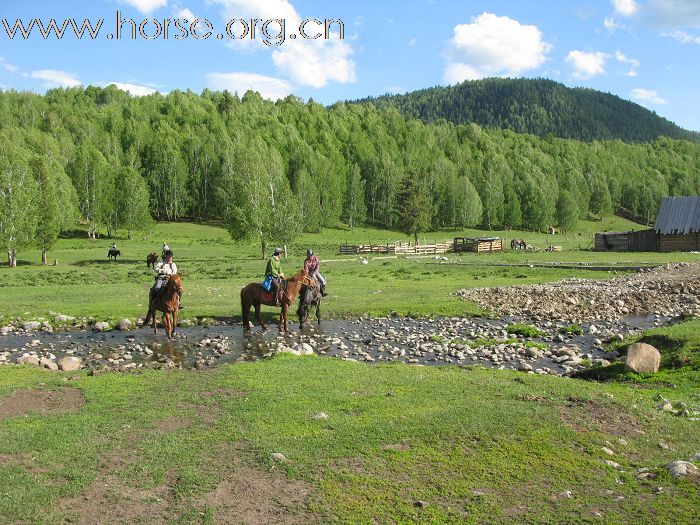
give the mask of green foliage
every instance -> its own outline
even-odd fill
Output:
[[[566,334],[583,335],[583,331],[582,327],[578,324],[572,324],[567,326],[563,327],[560,328],[560,332]]]
[[[569,88],[560,83],[544,79],[512,79],[493,78],[464,82],[453,86],[428,88],[403,95],[394,95],[362,99],[357,103],[370,103],[380,108],[397,108],[402,112],[430,123],[443,119],[458,124],[476,123],[487,128],[498,128],[545,137],[552,136],[588,141],[617,139],[633,142],[651,141],[660,136],[700,142],[700,134],[683,129],[643,107],[610,94],[583,88]]]
[[[595,125],[595,114],[604,114],[633,129],[644,120],[628,118],[637,108],[632,104],[614,112],[604,103],[571,109],[557,86],[550,92],[556,111],[542,111],[537,95],[540,84],[497,79],[483,82],[487,103],[482,106],[495,119],[483,128],[473,123],[454,124],[431,117],[429,125],[407,116],[388,104],[337,104],[329,108],[290,97],[272,103],[251,92],[243,96],[205,91],[202,95],[174,90],[166,96],[131,97],[112,86],[50,90],[45,96],[12,92],[0,92],[2,144],[13,144],[25,159],[40,155],[55,180],[62,230],[73,230],[77,209],[92,238],[105,228],[110,236],[146,218],[145,207],[155,219],[241,221],[232,210],[242,206],[237,187],[250,198],[253,181],[232,181],[255,166],[260,176],[269,170],[267,188],[257,187],[258,194],[286,202],[284,210],[276,209],[275,227],[242,221],[231,228],[261,242],[289,242],[298,230],[314,232],[348,223],[355,230],[364,223],[383,228],[400,229],[413,236],[443,228],[482,227],[489,230],[519,228],[538,232],[556,223],[572,225],[574,212],[581,219],[623,209],[646,224],[654,219],[662,196],[700,193],[700,144],[654,136],[645,144],[629,144],[614,139],[641,140],[641,135],[630,138],[613,126],[601,141],[589,143],[492,129],[509,122],[504,114],[533,107],[533,118],[517,117],[517,131],[552,123],[582,131],[584,140],[608,127]],[[523,92],[517,103],[493,95],[501,89]],[[133,175],[135,171],[146,182],[147,193]],[[560,122],[567,115],[573,119],[571,125]],[[657,129],[673,136],[671,127]],[[449,92],[481,84],[465,84]],[[599,97],[591,90],[585,97]]]
[[[533,326],[520,323],[513,323],[505,326],[505,330],[510,333],[517,335],[521,335],[525,337],[529,337],[533,338],[538,337],[545,335],[545,332]]]
[[[578,221],[579,212],[578,205],[570,192],[566,190],[562,190],[557,201],[556,211],[557,225],[565,232],[574,230]]]

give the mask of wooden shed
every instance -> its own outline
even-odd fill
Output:
[[[609,232],[595,233],[595,251],[657,251],[661,252],[678,251],[700,251],[700,196],[686,196],[684,197],[667,197],[663,200],[654,228],[640,231],[616,232]]]
[[[663,252],[674,251],[700,251],[700,196],[684,196],[680,197],[667,197],[663,199],[654,230],[658,237],[657,246],[659,251]]]

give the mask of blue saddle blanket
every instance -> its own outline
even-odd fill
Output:
[[[263,289],[269,292],[272,292],[273,286],[272,284],[273,278],[271,275],[266,277],[262,283],[262,285]]]

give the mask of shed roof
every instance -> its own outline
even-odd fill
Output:
[[[700,232],[700,196],[682,196],[678,197],[665,197],[662,202],[655,226],[656,233],[665,234],[687,234],[696,232]]]

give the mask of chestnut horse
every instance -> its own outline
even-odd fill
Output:
[[[261,305],[271,306],[275,306],[273,298],[268,299],[263,297],[263,293],[267,294],[260,283],[250,283],[243,288],[240,292],[243,323],[246,332],[252,328],[249,317],[251,305],[255,310],[255,318],[262,328],[266,329],[265,323],[261,320],[260,315]],[[296,299],[300,292],[301,288],[312,284],[312,279],[308,276],[307,271],[303,270],[286,280],[283,284],[283,294],[281,304],[282,308],[278,326],[280,331],[288,332],[288,314],[289,308]]]
[[[163,312],[163,323],[168,338],[172,338],[176,330],[177,314],[179,307],[179,297],[182,295],[183,289],[182,277],[178,274],[172,274],[165,286],[163,292],[157,297],[153,301],[149,306],[149,310],[144,321],[143,326],[147,326],[152,316],[153,322],[154,334],[157,334],[157,325],[156,312],[159,311]],[[171,314],[172,322],[168,315]]]

